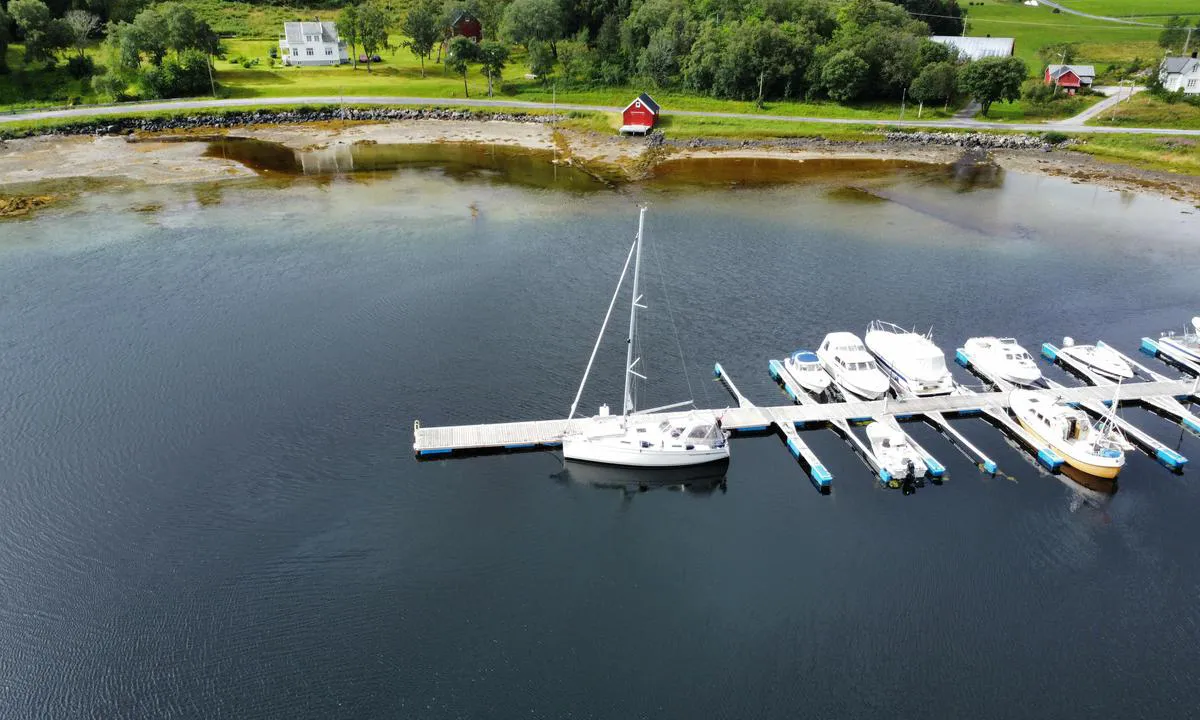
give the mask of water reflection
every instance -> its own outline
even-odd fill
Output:
[[[1070,509],[1075,512],[1085,505],[1100,509],[1106,508],[1119,488],[1117,479],[1108,479],[1100,478],[1077,469],[1065,463],[1056,475],[1073,493]]]
[[[726,489],[725,482],[729,464],[727,460],[721,462],[682,468],[626,468],[567,461],[560,472],[553,476],[558,480],[592,486],[597,488],[619,490],[627,498],[656,489],[666,489],[680,491],[697,496],[708,496],[719,490],[724,493]]]
[[[412,168],[435,168],[457,180],[483,181],[537,188],[553,188],[580,192],[604,190],[612,187],[610,182],[579,167],[558,163],[553,151],[477,143],[416,143],[410,144],[336,143],[322,148],[295,150],[279,143],[240,137],[209,138],[205,156],[237,161],[265,177],[324,177],[378,173],[391,174],[398,170]]]

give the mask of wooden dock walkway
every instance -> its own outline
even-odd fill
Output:
[[[1008,392],[988,392],[923,398],[760,407],[752,405],[726,408],[654,414],[662,419],[684,417],[690,412],[706,413],[721,419],[723,427],[734,432],[766,430],[782,422],[797,428],[819,427],[836,421],[858,423],[885,416],[914,416],[935,413],[950,415],[997,411],[1007,416]],[[462,452],[554,448],[560,446],[563,435],[576,423],[587,422],[586,418],[569,421],[565,419],[432,427],[425,427],[414,421],[414,451],[417,456],[427,458]],[[1192,381],[1157,380],[1123,385],[1119,402],[1135,402],[1154,397],[1184,398],[1192,394]],[[1112,398],[1111,387],[1081,386],[1044,391],[1066,402],[1083,403],[1101,403]]]

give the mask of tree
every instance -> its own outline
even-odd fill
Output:
[[[178,55],[186,50],[193,49],[212,55],[216,53],[218,41],[217,35],[205,21],[198,17],[190,7],[177,2],[167,2],[158,7],[166,33],[166,45]]]
[[[436,0],[419,0],[407,12],[401,25],[401,33],[408,38],[402,45],[407,48],[421,61],[421,77],[425,77],[424,60],[430,56],[442,37],[443,31],[440,21],[440,9]]]
[[[169,49],[169,32],[166,18],[158,7],[151,6],[139,13],[129,25],[129,29],[123,39],[122,53],[135,69],[140,63],[141,57],[146,55],[155,66],[161,65]]]
[[[859,98],[866,88],[870,69],[868,63],[849,50],[844,50],[831,57],[824,65],[821,71],[821,82],[830,98],[839,102],[848,102]]]
[[[72,44],[77,52],[77,56],[81,59],[85,56],[85,52],[90,35],[99,27],[100,21],[98,17],[87,11],[78,9],[68,11],[64,16],[63,21]]]
[[[138,81],[144,96],[155,98],[186,97],[205,94],[210,90],[209,67],[209,56],[204,52],[194,48],[185,50],[159,64],[147,67],[141,72]]]
[[[469,93],[466,78],[470,63],[476,60],[479,48],[473,40],[460,36],[455,36],[451,41],[448,48],[445,65],[447,69],[462,76],[464,85],[464,95],[469,97]]]
[[[1164,28],[1160,34],[1158,40],[1159,46],[1169,50],[1176,48],[1181,47],[1186,40],[1188,35],[1188,21],[1180,16],[1176,15],[1169,18],[1166,22]]]
[[[358,39],[367,58],[367,71],[371,73],[371,62],[374,55],[379,51],[388,47],[388,32],[389,20],[387,14],[377,5],[373,3],[365,3],[358,10]]]
[[[9,31],[10,19],[2,6],[0,6],[0,74],[7,74],[9,70],[7,63],[7,50],[10,40]]]
[[[1027,75],[1027,67],[1023,61],[1014,57],[988,57],[968,64],[959,72],[959,89],[981,104],[983,115],[987,115],[992,103],[999,100],[1011,102],[1019,98],[1022,83]]]
[[[547,43],[535,41],[530,44],[528,51],[529,71],[544,83],[548,80],[553,73],[554,65],[554,58]]]
[[[357,55],[356,48],[359,38],[358,32],[359,26],[358,7],[354,5],[346,5],[338,16],[337,27],[340,38],[350,45],[351,55],[354,69],[357,69]]]
[[[565,37],[565,24],[560,4],[555,0],[513,0],[504,13],[501,28],[501,35],[511,41],[524,46],[528,49],[530,42],[541,41],[549,43],[553,54],[557,57],[557,41]]]
[[[501,77],[509,56],[508,46],[496,41],[485,41],[478,46],[477,58],[483,72],[488,80],[488,96],[491,97],[493,93],[493,80]]]
[[[55,51],[67,45],[67,31],[62,21],[51,17],[50,10],[42,0],[11,0],[8,11],[25,41],[25,61],[43,61],[53,64]]]
[[[909,90],[909,96],[921,103],[934,101],[940,99],[944,101],[944,106],[948,106],[950,100],[954,95],[957,89],[957,66],[951,62],[939,62],[925,66],[914,79]]]

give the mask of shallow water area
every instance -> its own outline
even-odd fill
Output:
[[[884,489],[841,439],[825,429],[803,435],[834,475],[832,494],[820,496],[775,435],[735,440],[726,470],[649,479],[631,471],[567,466],[554,454],[530,453],[416,463],[411,450],[413,419],[427,425],[555,418],[566,415],[635,229],[638,204],[648,203],[641,405],[648,407],[693,397],[700,406],[725,407],[731,399],[710,377],[718,360],[755,403],[784,403],[765,363],[877,318],[927,329],[948,356],[971,335],[1015,336],[1030,350],[1066,335],[1135,352],[1139,340],[1198,315],[1199,221],[1184,204],[1015,173],[964,183],[948,168],[833,165],[800,182],[752,184],[712,169],[707,187],[607,186],[540,161],[525,171],[491,166],[487,148],[436,158],[364,145],[321,149],[318,175],[300,175],[282,153],[252,181],[95,192],[0,228],[0,412],[7,481],[0,487],[0,698],[6,718],[75,717],[860,717],[1188,717],[1200,660],[1200,558],[1193,547],[1200,490],[1194,466],[1175,476],[1141,453],[1130,453],[1117,490],[1042,472],[1035,461],[978,418],[953,423],[1001,466],[990,477],[924,424],[904,425],[949,471],[910,495]],[[627,298],[620,301],[579,408],[620,402]],[[1200,437],[1134,408],[1124,415],[1199,463]],[[771,167],[768,174],[804,176],[805,169]]]

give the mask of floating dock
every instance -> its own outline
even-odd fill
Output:
[[[1113,416],[1114,424],[1141,449],[1165,466],[1173,470],[1181,470],[1188,460],[1178,452],[1122,418]],[[1057,347],[1049,343],[1044,343],[1041,350],[1043,356],[1096,386],[1105,388],[1116,397],[1126,387],[1124,383],[1120,384],[1096,373],[1074,359],[1059,352]],[[1138,401],[1142,404],[1154,407],[1193,427],[1200,427],[1200,418],[1195,418],[1173,397],[1145,396]],[[1097,416],[1106,416],[1113,401],[1109,398],[1101,401],[1089,400],[1079,402],[1080,406]],[[1067,387],[1047,378],[1047,385],[1056,392]]]
[[[828,424],[846,440],[877,476],[882,484],[889,484],[894,478],[881,464],[868,445],[852,429],[848,420],[832,420]],[[806,391],[796,377],[789,371],[784,363],[773,359],[768,362],[768,369],[771,376],[784,390],[794,403],[803,405],[810,404],[820,404],[819,400]],[[901,429],[892,415],[869,418],[869,422],[884,422],[905,436],[910,445],[921,454],[929,475],[934,478],[941,478],[945,472],[945,467],[911,437]]]
[[[1160,359],[1188,373],[1194,377],[1200,378],[1200,365],[1185,358],[1179,357],[1172,353],[1164,352],[1158,342],[1147,337],[1143,337],[1141,341],[1140,350],[1149,355]],[[1200,399],[1200,396],[1194,388],[1190,394]]]

